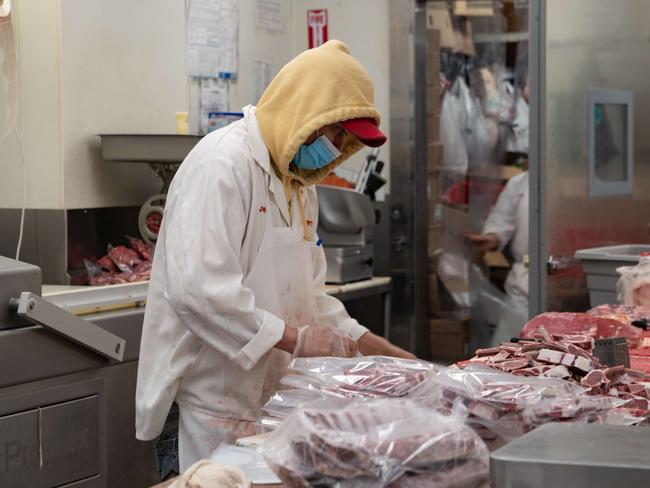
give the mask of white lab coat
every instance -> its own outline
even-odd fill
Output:
[[[529,244],[529,177],[527,171],[510,179],[489,215],[483,229],[483,234],[492,233],[498,236],[501,250],[509,243],[514,260],[512,268],[507,277],[505,285],[506,297],[500,312],[500,320],[493,336],[492,343],[497,345],[502,341],[518,336],[521,329],[528,318],[528,308],[529,276],[528,269],[524,264],[524,257],[528,254]]]
[[[322,247],[304,240],[295,193],[290,207],[287,203],[282,183],[271,167],[269,154],[261,135],[253,106],[244,107],[244,118],[204,137],[190,153],[179,169],[169,190],[164,217],[155,254],[143,329],[136,396],[136,437],[148,441],[160,434],[170,407],[175,398],[180,407],[182,428],[184,414],[195,412],[194,424],[200,416],[209,416],[221,427],[224,419],[232,421],[254,421],[274,388],[290,355],[272,348],[282,336],[285,322],[300,327],[312,311],[296,310],[296,300],[313,303],[316,324],[335,326],[347,332],[356,340],[368,330],[347,314],[341,302],[324,293],[326,265]],[[303,190],[306,217],[317,228],[318,207],[315,188],[308,187]],[[300,280],[304,277],[308,285],[303,287]]]

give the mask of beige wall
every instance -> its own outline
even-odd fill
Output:
[[[174,112],[188,109],[188,89],[192,92],[192,102],[197,101],[196,87],[187,81],[185,73],[185,27],[184,2],[180,0],[22,0],[16,3],[17,30],[19,37],[19,80],[20,92],[19,127],[25,150],[28,208],[81,208],[140,204],[161,187],[158,179],[145,164],[106,163],[100,158],[100,133],[174,133],[175,127]],[[253,68],[255,59],[270,60],[274,74],[296,54],[307,48],[306,9],[324,7],[330,9],[330,38],[343,39],[368,70],[375,83],[375,100],[384,118],[382,128],[389,131],[388,0],[323,1],[283,0],[285,27],[283,32],[270,32],[256,27],[255,0],[240,0],[239,39],[239,79],[230,87],[230,109],[235,110],[256,101]],[[15,135],[11,134],[0,142],[0,208],[20,208],[22,201],[22,169]],[[6,107],[4,90],[0,89],[0,124],[4,123]],[[355,169],[361,165],[364,156],[360,155],[348,164]],[[382,148],[382,158],[388,162],[389,148]],[[192,107],[192,126],[196,125],[196,107]]]
[[[185,73],[185,27],[183,2],[178,0],[61,0],[61,41],[62,111],[65,208],[99,207],[142,204],[148,197],[160,190],[161,182],[146,164],[106,163],[101,158],[99,133],[175,133],[175,112],[187,109],[187,85]]]
[[[25,0],[15,3],[12,14],[19,58],[18,69],[19,96],[18,129],[24,150],[26,185],[25,203],[28,207],[61,208],[63,201],[63,193],[60,160],[61,147],[60,140],[61,131],[59,97],[60,84],[59,71],[59,2],[55,0]],[[23,171],[16,132],[10,132],[0,142],[0,208],[16,208],[23,204]],[[4,81],[0,76],[0,134],[4,134],[7,129],[7,103]]]

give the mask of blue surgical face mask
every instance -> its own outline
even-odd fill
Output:
[[[324,134],[308,145],[304,144],[300,146],[292,161],[298,169],[313,170],[322,168],[328,165],[341,155],[341,153]]]

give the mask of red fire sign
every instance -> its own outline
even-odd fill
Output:
[[[328,40],[328,13],[327,9],[320,9],[316,10],[308,10],[307,13],[308,37],[309,47],[310,49],[321,45]]]

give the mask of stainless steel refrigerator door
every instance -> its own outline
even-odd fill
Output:
[[[531,5],[531,155],[531,223],[531,314],[546,310],[579,311],[589,308],[588,290],[582,267],[572,258],[578,249],[616,244],[650,242],[648,231],[650,196],[647,190],[650,179],[650,139],[645,133],[650,124],[650,86],[647,81],[650,76],[650,2],[643,0],[545,0],[532,0]],[[589,196],[589,122],[589,94],[594,90],[614,90],[632,92],[635,104],[631,129],[633,169],[632,194],[611,196]],[[599,138],[612,136],[615,152],[627,150],[615,127]]]

